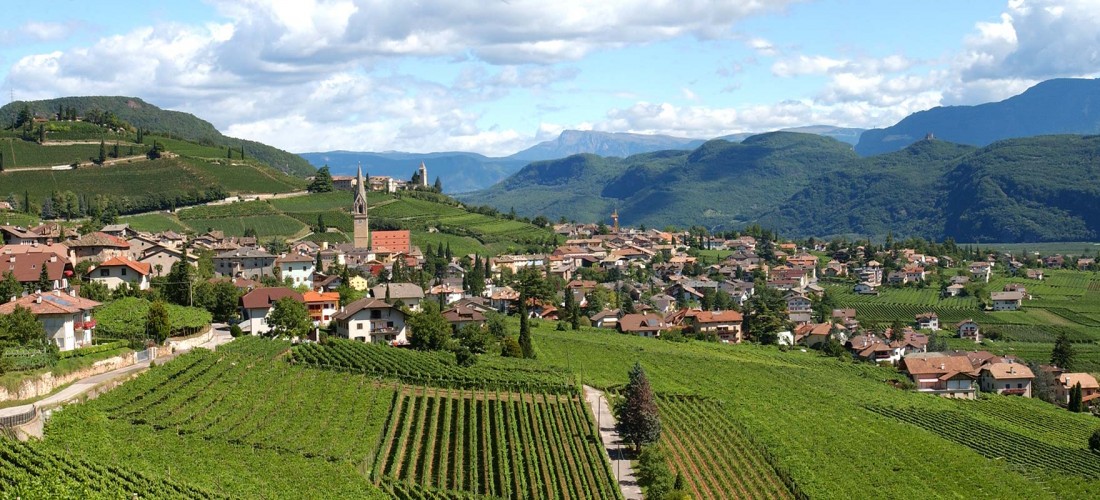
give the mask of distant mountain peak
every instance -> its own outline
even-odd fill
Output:
[[[860,138],[855,151],[865,156],[897,151],[923,138],[931,132],[938,139],[975,146],[986,146],[998,140],[1055,134],[1100,134],[1100,79],[1075,79],[1063,78],[1040,82],[1020,94],[1000,101],[970,106],[942,106],[914,113],[888,128],[867,130]]]

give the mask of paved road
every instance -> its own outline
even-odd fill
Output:
[[[624,450],[629,448],[628,444],[624,444],[616,430],[616,421],[609,407],[608,401],[601,391],[588,386],[584,386],[585,397],[597,419],[601,439],[611,461],[612,469],[624,496],[628,500],[643,499],[643,495],[635,477],[629,457],[625,456]]]
[[[0,416],[6,416],[25,413],[30,410],[32,406],[45,407],[53,406],[71,400],[105,382],[118,378],[123,377],[148,368],[150,361],[146,361],[75,381],[60,391],[30,404],[0,409]]]
[[[103,383],[119,378],[126,377],[148,368],[150,361],[144,361],[139,363],[75,381],[71,385],[56,393],[32,403],[24,405],[0,409],[0,417],[25,413],[36,405],[40,408],[52,407],[70,401],[91,390]],[[228,331],[228,325],[217,323],[212,325],[214,334],[210,341],[196,346],[213,350],[217,347],[233,340]],[[175,353],[167,356],[160,356],[156,361],[161,365],[188,350],[179,350]]]

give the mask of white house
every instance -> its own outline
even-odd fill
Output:
[[[957,333],[959,338],[963,338],[972,339],[976,342],[980,342],[981,340],[979,325],[972,319],[968,319],[961,322],[956,325]]]
[[[29,294],[18,299],[0,305],[0,315],[8,315],[13,313],[18,306],[30,310],[43,326],[46,337],[63,351],[91,345],[93,340],[93,333],[96,323],[92,316],[92,310],[101,304],[94,301],[54,290],[49,292]]]
[[[125,282],[131,289],[146,290],[150,287],[151,264],[135,261],[127,257],[117,256],[104,261],[90,270],[89,279],[94,282],[104,283],[109,290],[115,290]]]
[[[982,391],[1010,395],[1017,395],[1025,397],[1032,397],[1032,382],[1034,378],[1033,372],[1025,364],[1009,362],[998,362],[983,366],[980,370],[980,386]]]
[[[939,319],[937,314],[934,312],[926,312],[915,316],[916,329],[925,329],[935,331],[940,329]]]
[[[995,292],[990,295],[993,303],[993,309],[996,311],[1015,311],[1020,309],[1024,295],[1022,292]]]
[[[404,312],[380,299],[372,298],[362,298],[347,305],[334,315],[332,319],[336,322],[338,335],[353,340],[375,343],[408,344],[408,339]]]
[[[280,279],[284,282],[289,279],[291,287],[303,286],[308,287],[312,287],[312,279],[315,269],[315,260],[310,257],[298,254],[289,254],[275,260],[275,265],[278,270]]]
[[[271,287],[269,288],[257,288],[242,296],[240,300],[242,321],[240,325],[242,330],[253,335],[259,335],[269,332],[271,328],[268,324],[267,319],[275,302],[288,296],[299,302],[304,302],[303,295],[291,289],[283,287]]]

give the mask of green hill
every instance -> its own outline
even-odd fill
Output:
[[[849,146],[834,139],[810,134],[775,132],[751,137],[740,143],[717,140],[708,142],[693,151],[665,151],[636,155],[624,159],[577,155],[560,160],[533,163],[513,176],[490,189],[461,197],[471,202],[488,204],[503,210],[513,209],[524,215],[542,214],[552,219],[560,217],[579,220],[605,220],[614,209],[618,210],[624,224],[645,224],[652,226],[700,224],[715,228],[740,227],[763,208],[772,208],[776,200],[786,199],[808,184],[819,171],[837,169],[842,164],[858,159]]]
[[[121,218],[137,230],[154,231],[169,230],[198,233],[214,230],[224,231],[226,235],[241,236],[250,228],[261,238],[276,237],[338,243],[350,241],[354,223],[349,211],[354,197],[351,192],[337,191],[298,196],[187,208],[174,213],[150,213]],[[449,247],[456,256],[474,253],[485,255],[509,252],[546,250],[542,246],[554,237],[550,231],[521,220],[512,220],[499,215],[472,212],[448,197],[429,193],[404,194],[368,193],[371,228],[375,230],[407,229],[411,231],[413,243],[423,248]],[[329,230],[323,233],[312,233],[320,217]]]
[[[132,139],[120,146],[120,159],[108,158],[107,165],[95,166],[87,156],[71,156],[88,152],[76,148],[90,148],[92,158],[98,156],[99,145],[47,146],[18,139],[0,140],[0,148],[5,149],[5,169],[0,175],[0,198],[11,197],[21,204],[26,196],[33,211],[40,211],[46,198],[58,199],[70,192],[73,201],[72,212],[67,214],[55,200],[54,212],[65,217],[80,217],[92,203],[104,209],[111,204],[122,215],[169,209],[222,199],[231,194],[279,193],[303,190],[307,181],[274,169],[257,160],[224,159],[224,151],[214,146],[204,146],[191,142],[154,136],[144,136],[145,144],[135,144]],[[166,148],[164,157],[152,160],[142,156],[155,141]],[[8,164],[13,147],[20,162],[13,166]],[[66,165],[77,162],[82,165],[72,170]],[[61,170],[49,168],[60,163]]]
[[[778,132],[750,137],[740,144],[712,140],[692,152],[670,151],[642,154],[624,159],[579,155],[560,160],[534,163],[490,189],[466,195],[464,199],[531,216],[541,214],[553,219],[561,216],[582,221],[603,220],[616,208],[624,224],[656,227],[704,225],[714,230],[737,229],[756,222],[790,236],[833,236],[882,237],[889,234],[937,239],[948,237],[967,242],[1091,241],[1100,238],[1100,187],[1100,171],[1094,167],[1100,136],[1045,136],[999,141],[981,149],[937,140],[923,140],[897,152],[862,159],[843,143],[819,136]]]
[[[118,96],[89,96],[85,97],[66,97],[36,101],[16,101],[0,107],[0,123],[9,128],[25,105],[29,108],[32,114],[42,117],[55,117],[60,110],[73,107],[79,116],[83,117],[96,112],[109,112],[124,122],[158,135],[185,140],[203,145],[222,149],[220,157],[226,157],[225,149],[229,147],[238,151],[243,147],[246,157],[254,158],[285,172],[302,177],[311,175],[315,170],[307,161],[296,155],[261,143],[224,136],[211,124],[191,114],[161,109],[138,98]],[[48,132],[48,140],[97,140],[104,138],[110,141],[117,137],[108,133],[94,131],[78,125],[69,125],[67,129]],[[55,125],[59,127],[66,122],[60,122]]]

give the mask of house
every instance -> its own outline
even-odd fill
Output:
[[[806,324],[798,326],[794,332],[794,340],[796,344],[802,344],[808,347],[814,347],[827,341],[831,336],[833,325],[830,323],[818,323],[816,324]]]
[[[270,313],[274,303],[283,298],[289,297],[299,302],[304,302],[303,295],[287,287],[263,287],[254,289],[241,297],[240,301],[242,321],[240,325],[243,331],[252,335],[258,335],[266,333],[271,329],[267,322],[267,318]]]
[[[459,286],[445,282],[432,286],[427,293],[438,300],[441,295],[444,304],[451,304],[463,298],[466,292]]]
[[[960,295],[965,290],[965,286],[961,284],[955,283],[948,286],[944,288],[943,295],[945,297],[955,297]]]
[[[592,326],[599,328],[604,328],[613,329],[617,328],[619,317],[619,310],[615,309],[605,309],[589,317]]]
[[[977,381],[978,375],[968,359],[964,356],[953,356],[942,353],[923,353],[906,356],[900,362],[899,370],[905,372],[916,386],[919,392],[935,394],[943,397],[965,399],[976,399],[978,386]]]
[[[1087,270],[1095,266],[1096,262],[1096,258],[1079,258],[1076,263],[1077,269],[1081,271]]]
[[[4,225],[0,225],[0,239],[7,245],[23,245],[46,244],[50,243],[50,238],[29,229],[18,226]]]
[[[425,295],[423,289],[417,285],[412,283],[388,283],[375,286],[371,290],[372,297],[395,304],[400,300],[403,304],[411,310],[416,311],[420,311],[420,303]]]
[[[324,292],[308,291],[302,294],[302,295],[311,319],[316,327],[327,327],[338,308],[340,296],[338,292]]]
[[[969,271],[974,279],[983,281],[988,283],[991,277],[992,271],[992,264],[988,262],[974,262],[969,267]]]
[[[489,291],[490,304],[493,309],[502,312],[506,312],[518,303],[519,293],[508,286],[497,287],[493,286]]]
[[[128,238],[134,235],[134,232],[127,223],[122,223],[120,224],[111,224],[103,227],[100,232],[121,238]]]
[[[1026,286],[1018,283],[1009,283],[1004,286],[1002,291],[1007,292],[1018,292],[1022,294],[1024,299],[1030,299],[1031,297],[1027,292]]]
[[[968,319],[956,324],[956,330],[959,338],[972,339],[977,343],[981,341],[980,327],[973,319]]]
[[[394,345],[403,345],[408,343],[405,313],[399,308],[393,306],[380,299],[367,297],[357,300],[340,309],[332,318],[336,323],[337,334],[348,339],[374,343],[388,343]]]
[[[102,262],[114,257],[127,255],[131,246],[125,239],[100,232],[93,232],[85,235],[76,240],[65,243],[73,250],[77,264],[85,261]]]
[[[999,394],[1032,397],[1032,383],[1034,375],[1028,366],[1020,363],[1012,362],[995,362],[983,366],[980,370],[979,378],[981,390],[985,392],[995,392]]]
[[[621,317],[618,322],[617,327],[620,332],[645,337],[658,338],[661,332],[669,327],[660,316],[641,314],[628,314]]]
[[[475,307],[451,307],[440,314],[451,324],[456,332],[470,323],[479,327],[484,326],[486,322],[486,318],[483,312]]]
[[[255,247],[244,247],[218,254],[213,259],[215,272],[221,276],[234,277],[238,276],[256,279],[273,274],[276,257],[262,249]]]
[[[1015,311],[1020,309],[1024,295],[1022,292],[993,292],[991,296],[994,311]]]
[[[274,265],[278,272],[278,276],[284,283],[288,280],[290,280],[289,286],[294,287],[302,286],[309,287],[312,283],[312,276],[315,271],[315,260],[310,257],[298,254],[290,254],[278,258],[274,261]]]
[[[919,314],[915,316],[916,329],[937,331],[940,328],[938,315],[934,312],[924,312],[926,313]]]
[[[1056,378],[1055,390],[1057,401],[1068,405],[1070,392],[1076,384],[1080,383],[1082,394],[1082,401],[1090,404],[1095,400],[1100,397],[1100,385],[1094,377],[1088,373],[1062,373]]]
[[[1064,267],[1065,263],[1065,257],[1059,254],[1048,256],[1043,259],[1043,265],[1048,268],[1059,268]]]
[[[172,248],[161,246],[149,248],[137,261],[149,265],[155,276],[161,276],[167,274],[176,263],[185,259],[191,266],[197,266],[198,258],[196,255]]]
[[[786,300],[788,316],[791,321],[797,323],[808,323],[811,321],[812,309],[812,301],[804,295],[796,293],[786,295]]]
[[[869,295],[877,295],[878,293],[876,286],[869,282],[864,281],[857,284],[854,288],[854,292],[858,294]]]
[[[874,363],[887,363],[894,364],[898,362],[903,355],[903,349],[899,346],[893,346],[885,340],[873,335],[858,335],[851,338],[845,343],[845,347],[858,359]]]
[[[28,309],[42,325],[47,339],[52,342],[62,351],[66,351],[81,347],[92,345],[96,323],[92,316],[92,310],[101,303],[55,290],[26,295],[18,299],[0,305],[0,314],[5,316],[14,313],[16,306]]]
[[[73,267],[68,260],[52,252],[9,252],[10,246],[4,246],[4,251],[0,253],[0,278],[10,272],[15,276],[16,280],[22,284],[36,288],[43,269],[46,269],[49,290],[37,290],[46,291],[68,288],[69,284],[68,279],[73,275]],[[7,300],[11,297],[2,297],[0,301]]]
[[[372,251],[379,254],[408,254],[411,252],[410,231],[406,230],[391,230],[389,231],[372,231],[370,234]]]
[[[1029,269],[1025,271],[1025,277],[1029,279],[1038,280],[1044,280],[1044,274],[1042,270],[1038,269]]]
[[[94,282],[104,283],[109,290],[114,290],[124,283],[131,289],[148,290],[150,286],[151,268],[149,264],[132,260],[127,257],[113,257],[90,269],[89,274],[89,279]]]
[[[740,343],[743,339],[742,325],[743,317],[741,312],[732,311],[691,311],[687,316],[690,322],[692,329],[695,333],[715,334],[722,343]]]

